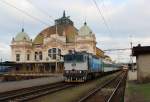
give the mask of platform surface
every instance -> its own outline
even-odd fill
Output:
[[[128,74],[128,80],[130,81],[137,80],[137,71],[129,71]]]
[[[21,88],[25,88],[29,87],[42,85],[54,83],[63,81],[64,79],[62,75],[58,75],[60,76],[55,76],[47,77],[39,78],[27,80],[17,81],[4,82],[0,82],[0,93],[3,92],[14,90],[21,89]]]

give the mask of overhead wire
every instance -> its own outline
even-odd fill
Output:
[[[31,0],[25,0],[35,7],[37,8],[35,9],[37,9],[46,16],[50,17],[53,21],[55,19],[44,10],[38,6],[34,4],[33,3]]]
[[[35,20],[41,23],[42,24],[49,26],[49,24],[36,17],[31,15],[27,12],[23,10],[18,8],[15,6],[14,5],[2,0],[0,0],[0,2],[1,2],[17,10],[22,13]]]
[[[108,24],[107,19],[106,21],[105,17],[102,12],[102,8],[101,10],[98,4],[97,4],[96,0],[91,0],[94,2],[96,9],[97,7],[98,12],[100,15],[103,21],[103,22],[107,29],[110,34],[111,38],[112,36],[112,34],[110,26]],[[114,52],[115,51],[123,51],[132,50],[129,48],[121,48],[119,49],[116,48],[112,49],[108,49],[102,50],[107,53],[109,52],[113,52],[112,51]],[[104,4],[104,1],[102,0],[100,1],[102,2],[104,7],[106,8]],[[118,44],[117,41],[116,43]],[[119,57],[119,56],[118,55],[118,57]]]
[[[101,10],[96,1],[97,0],[92,0],[94,3],[98,11],[98,12],[102,18],[103,21],[108,30],[111,35],[112,33],[110,27],[106,19],[105,18],[105,17],[102,12],[102,8]],[[103,2],[103,6],[106,6],[104,4],[104,2],[105,1],[101,0]],[[122,49],[116,49],[117,50],[124,50]],[[126,48],[124,48],[125,51],[126,49]],[[112,49],[112,50],[116,50],[114,49]],[[107,7],[105,7],[105,8],[106,8]],[[128,47],[127,49],[128,50]],[[108,48],[108,50],[109,50],[109,49]]]
[[[104,52],[109,51],[120,51],[131,50],[131,48],[121,48],[123,49],[119,48],[121,49],[109,49],[103,50]]]
[[[105,26],[106,26],[106,27],[110,34],[112,33],[108,24],[103,14],[101,9],[99,7],[96,1],[97,0],[92,0],[95,5],[96,9],[97,7],[98,12],[102,18],[103,21]]]

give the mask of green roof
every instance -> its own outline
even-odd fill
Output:
[[[86,35],[91,35],[92,34],[92,30],[87,26],[86,21],[83,26],[79,29],[79,35],[85,36]]]
[[[16,36],[14,40],[17,41],[21,41],[26,40],[27,41],[31,41],[31,40],[27,33],[24,32],[24,30],[23,28],[21,33],[20,31]]]
[[[38,34],[34,40],[34,44],[43,44],[43,39],[44,39],[43,35],[39,34],[39,36]]]

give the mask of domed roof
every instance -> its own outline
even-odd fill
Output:
[[[24,32],[24,29],[22,29],[22,32],[19,32],[14,39],[16,41],[21,41],[26,40],[27,41],[31,41],[31,40],[27,33]]]
[[[87,26],[86,21],[83,26],[79,29],[79,35],[85,36],[86,35],[91,35],[92,34],[92,30]]]
[[[55,20],[55,25],[49,27],[41,31],[35,38],[33,42],[33,44],[43,44],[44,38],[45,37],[49,37],[53,34],[56,34],[57,33],[59,36],[64,36],[66,37],[66,41],[67,43],[71,43],[75,41],[75,35],[76,35],[78,34],[78,30],[76,28],[73,23],[73,21],[71,21],[70,16],[66,16],[65,12],[64,10],[63,15],[61,18]],[[57,32],[56,32],[56,28],[57,28]]]
[[[78,34],[78,30],[73,26],[69,24],[65,24],[67,25],[57,25],[57,34],[60,36],[62,36],[65,31],[65,34],[67,42],[74,42],[75,38],[75,34],[76,36]],[[43,44],[44,36],[44,35],[48,37],[50,37],[50,35],[55,34],[56,34],[56,25],[52,26],[51,26],[45,29],[38,34],[35,38],[33,42],[35,44]]]

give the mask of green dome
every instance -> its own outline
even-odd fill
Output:
[[[14,40],[17,41],[23,41],[23,40],[27,41],[31,41],[31,40],[27,33],[24,32],[24,30],[23,28],[21,33],[20,31],[16,36]]]
[[[87,26],[86,21],[83,26],[79,29],[79,35],[85,36],[88,35],[92,35],[92,30]]]

